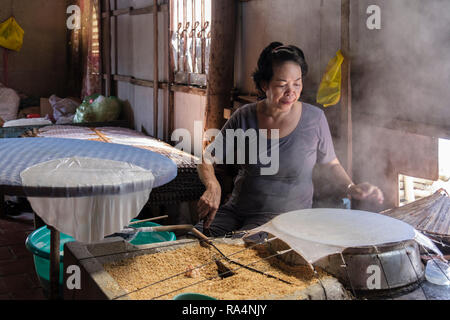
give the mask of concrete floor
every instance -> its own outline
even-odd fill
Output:
[[[0,220],[0,300],[45,300],[46,298],[35,272],[32,254],[25,248],[25,241],[27,237],[34,229],[33,220],[27,219],[2,218]]]

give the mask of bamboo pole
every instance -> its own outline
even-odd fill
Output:
[[[118,16],[114,16],[113,18],[114,24],[113,36],[112,34],[111,36],[114,40],[114,49],[113,47],[114,53],[114,73],[118,73],[119,60],[118,55],[119,49],[118,51],[119,46],[118,39],[119,30],[118,25],[119,20]],[[111,88],[111,94],[116,95],[118,95],[118,85],[117,81],[113,81],[113,84]],[[114,0],[114,8],[117,9],[118,7],[118,0]],[[113,80],[115,80],[114,77]]]
[[[183,0],[183,19],[182,36],[184,40],[184,45],[181,49],[183,53],[183,71],[186,72],[187,70],[187,37],[188,29],[190,24],[187,20],[187,0]]]
[[[158,115],[159,117],[158,110],[158,88],[159,74],[158,43],[158,5],[157,0],[154,0],[153,13],[153,18],[154,52],[154,62],[153,60],[154,75],[153,97],[153,101],[154,115],[153,113],[154,121],[154,137],[157,138],[158,136]]]
[[[203,31],[205,27],[205,0],[201,0],[201,44],[202,48],[201,52],[202,56],[201,61],[201,66],[200,73],[204,74],[205,72],[205,61],[206,41],[206,31]]]
[[[175,64],[174,57],[170,43],[171,43],[173,34],[176,30],[173,30],[173,21],[176,21],[174,15],[174,1],[169,1],[169,11],[168,18],[169,22],[168,35],[168,63],[169,61],[168,76],[169,83],[168,90],[168,127],[166,141],[169,142],[173,131],[175,130],[175,119],[174,112],[175,114],[174,103],[174,93],[170,88],[174,81]]]
[[[192,38],[192,47],[191,45],[192,53],[191,52],[192,59],[192,68],[191,73],[195,73],[196,59],[196,30],[197,26],[196,19],[196,12],[195,1],[193,0],[191,1],[192,5],[191,7],[192,11],[192,29],[190,34]]]
[[[111,96],[111,26],[110,28],[111,22],[111,15],[110,0],[105,0],[105,10],[104,14],[106,14],[106,18],[104,32],[106,36],[104,47],[102,45],[102,49],[104,53],[105,63],[106,78],[105,83],[105,96]]]

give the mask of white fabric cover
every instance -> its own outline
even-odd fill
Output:
[[[101,159],[73,157],[48,161],[31,167],[21,172],[22,186],[37,187],[70,188],[78,188],[82,190],[87,187],[92,188],[93,196],[62,198],[44,198],[32,197],[28,198],[34,211],[42,218],[45,223],[70,236],[79,241],[88,243],[101,240],[106,236],[119,231],[129,224],[130,220],[137,216],[148,200],[153,185],[154,179],[152,172],[128,163]],[[117,194],[102,195],[102,190],[113,190]],[[135,187],[135,191],[130,192],[130,185]]]
[[[13,89],[5,87],[0,83],[0,116],[4,121],[8,121],[12,120],[17,119],[18,110],[20,102],[20,97]]]
[[[3,127],[13,127],[20,126],[39,125],[50,125],[53,123],[52,122],[44,118],[33,118],[29,119],[23,118],[24,119],[11,120],[4,123]]]
[[[410,240],[415,240],[422,244],[423,238],[417,236],[416,230],[411,226],[399,220],[379,214],[364,211],[340,209],[321,209],[308,209],[289,212],[278,216],[267,223],[250,231],[247,237],[263,231],[272,234],[286,243],[296,252],[311,264],[326,256],[342,252],[345,248],[373,246]]]

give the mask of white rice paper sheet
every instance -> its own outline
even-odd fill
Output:
[[[364,211],[341,209],[308,209],[289,212],[280,215],[263,225],[252,230],[247,234],[246,238],[261,232],[266,232],[277,237],[288,245],[311,265],[329,255],[342,253],[346,248],[372,246],[377,246],[409,240],[415,240],[421,244],[442,255],[430,240],[421,234],[411,226],[399,220],[379,214]]]
[[[124,162],[101,159],[73,157],[48,161],[31,167],[21,172],[22,186],[38,187],[69,188],[73,190],[80,190],[81,197],[76,196],[63,198],[27,197],[33,209],[42,219],[45,223],[70,236],[79,241],[88,243],[101,240],[106,236],[118,232],[128,225],[131,219],[135,218],[147,202],[154,183],[154,177],[151,171]],[[86,187],[93,191],[85,194]]]

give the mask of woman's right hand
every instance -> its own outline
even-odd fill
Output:
[[[197,207],[200,221],[204,219],[204,229],[208,229],[215,217],[217,211],[219,207],[221,198],[221,188],[218,183],[214,183],[206,188],[206,190],[198,202]]]

